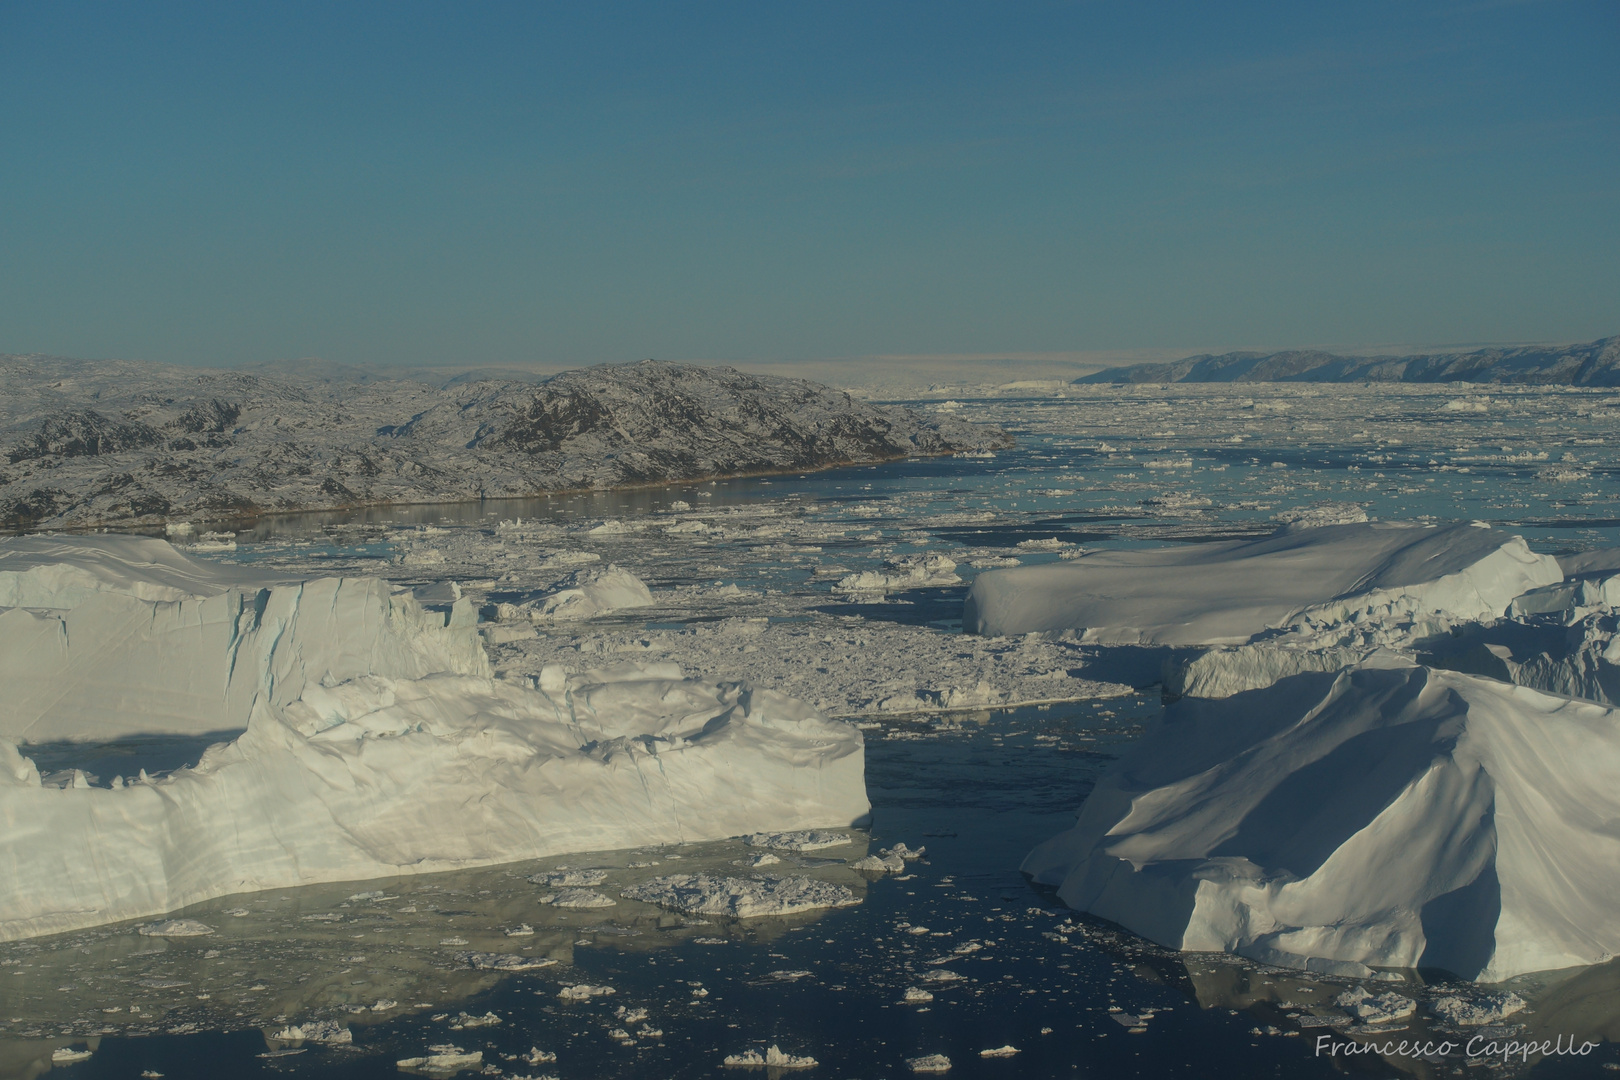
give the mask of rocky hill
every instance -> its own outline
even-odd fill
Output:
[[[241,519],[268,512],[522,496],[569,489],[597,489],[808,469],[1007,446],[1003,431],[899,407],[873,405],[812,382],[650,361],[565,372],[540,383],[482,381],[439,387],[407,379],[332,380],[106,361],[0,355],[0,529]]]
[[[1342,356],[1320,351],[1238,352],[1216,355],[1202,354],[1167,364],[1145,364],[1111,368],[1074,380],[1078,384],[1112,383],[1315,382],[1356,382],[1565,384],[1587,386],[1620,386],[1620,335],[1584,344],[1481,349],[1476,351],[1398,356]]]

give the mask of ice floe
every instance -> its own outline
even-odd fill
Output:
[[[620,896],[690,914],[722,915],[740,918],[788,914],[819,909],[851,906],[860,902],[860,898],[848,887],[803,876],[739,878],[698,874],[661,877],[625,889]]]
[[[812,1057],[792,1055],[782,1050],[774,1044],[763,1050],[751,1049],[738,1054],[726,1056],[723,1061],[724,1066],[737,1067],[763,1067],[775,1069],[806,1069],[814,1067],[819,1063]]]

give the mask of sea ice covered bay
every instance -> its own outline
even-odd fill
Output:
[[[774,1042],[833,1067],[843,1060],[812,1002],[842,1015],[855,977],[762,980],[867,953],[883,968],[896,922],[911,948],[947,931],[957,891],[1011,915],[1021,903],[1058,910],[1056,899],[1023,892],[1015,869],[1028,850],[1069,826],[1092,778],[1109,767],[1083,722],[1065,734],[1056,704],[1048,727],[1002,711],[986,726],[918,723],[931,710],[1087,700],[1086,716],[1124,710],[1132,701],[1092,643],[1059,639],[959,635],[962,598],[979,573],[999,566],[1059,564],[1080,550],[1261,538],[1292,518],[1485,521],[1549,556],[1615,544],[1614,410],[1603,395],[1583,391],[1247,387],[1089,388],[1031,398],[943,391],[1019,434],[1020,448],[993,457],[935,460],[645,492],[569,496],[531,502],[367,510],[345,517],[267,520],[241,532],[225,561],[260,579],[377,576],[414,590],[442,620],[458,592],[476,610],[541,603],[582,566],[620,566],[649,585],[652,606],[611,612],[568,625],[505,617],[479,624],[496,681],[537,684],[545,668],[576,674],[631,659],[783,691],[823,712],[869,723],[868,779],[881,842],[928,843],[930,866],[913,866],[914,882],[874,881],[863,903],[822,917],[780,945],[743,937],[696,978],[717,997],[759,1003],[743,1020],[751,1037],[715,1025],[712,1057],[690,1064],[691,1076],[713,1072],[722,1057]],[[891,1014],[911,983],[873,990],[873,1033],[850,1043],[898,1075],[905,1059],[946,1052],[957,1076],[980,1068],[979,1051],[1014,1044],[1026,1075],[1070,1075],[1078,1062],[1118,1075],[1154,1076],[1220,1059],[1301,1075],[1329,1074],[1287,1032],[1366,1040],[1352,1011],[1331,1004],[1354,980],[1284,973],[1255,961],[1182,958],[1122,935],[1080,915],[1018,924],[1029,940],[1004,994],[953,961],[941,966],[980,979],[974,1001],[1006,1015],[1053,996],[1037,1027],[1009,1031],[935,988],[933,1001]],[[423,991],[449,1018],[381,1020],[356,1028],[356,1041],[402,1059],[476,1032],[449,1032],[458,1013],[502,1012],[507,1027],[481,1030],[486,1058],[515,1073],[566,1069],[501,1061],[564,1023],[536,1009],[557,1000],[558,980],[519,972],[464,1002]],[[579,1070],[603,1076],[623,1069],[615,1053],[655,1060],[672,1076],[687,1068],[683,1027],[620,1049],[609,1030],[637,1031],[612,1018],[639,955],[606,932],[582,936],[568,984],[619,985],[619,995],[567,1007],[601,1011]],[[103,1028],[144,1033],[124,1046],[112,1031],[98,1055],[132,1054],[169,1028],[102,1015],[93,972],[17,966],[12,986],[35,987],[79,1037]],[[1525,1033],[1586,1015],[1585,1032],[1609,1030],[1600,1000],[1613,961],[1540,985],[1512,984],[1536,1007],[1512,1021]],[[911,750],[961,748],[955,765],[922,787]],[[225,1030],[263,1012],[234,1002],[230,1010],[171,1023]],[[907,583],[906,561],[927,552],[954,562],[954,583],[932,563],[928,582]],[[65,1041],[54,1017],[8,1028],[36,1045]],[[1429,1025],[1431,988],[1409,971],[1401,993],[1419,1002],[1414,1031]],[[342,1072],[343,1051],[312,1049],[297,1061]],[[838,585],[867,571],[896,585],[862,593]],[[73,744],[51,744],[52,769],[71,775]],[[901,755],[905,780],[871,755],[878,744]],[[261,1016],[266,1028],[302,1018],[291,1007]],[[1054,1052],[1038,1026],[1076,1035]],[[997,892],[964,886],[965,873],[986,873]],[[71,957],[68,935],[37,940]],[[968,775],[983,782],[978,796],[959,801]],[[541,922],[514,909],[490,923]],[[309,900],[313,914],[333,911],[340,898]],[[171,939],[170,949],[215,947],[200,939]],[[335,938],[329,968],[334,974],[345,966]],[[1158,706],[1139,702],[1139,718],[1151,721]],[[116,744],[81,743],[87,755]],[[46,1016],[18,1005],[11,1016]],[[1446,408],[1455,399],[1485,410]]]

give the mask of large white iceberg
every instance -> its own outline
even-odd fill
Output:
[[[492,679],[466,602],[437,613],[375,579],[330,579],[256,586],[240,573],[183,558],[161,541],[114,537],[0,541],[0,578],[14,604],[0,615],[0,859],[0,941],[171,911],[217,895],[304,884],[428,872],[580,851],[713,839],[761,831],[852,825],[867,816],[862,735],[850,725],[824,719],[798,701],[742,684],[686,680],[672,664],[571,673],[549,670],[531,682]],[[101,787],[44,785],[19,743],[243,730],[239,737],[209,749],[197,766],[152,781]]]
[[[1359,523],[1287,529],[1265,539],[1142,550],[1093,552],[1071,561],[990,571],[977,576],[965,600],[963,629],[988,636],[1076,630],[1083,640],[1105,644],[1234,645],[1303,621],[1318,624],[1392,619],[1433,612],[1464,619],[1497,617],[1527,590],[1561,581],[1564,575],[1555,557],[1533,553],[1520,537],[1478,525],[1421,526],[1390,523]]]
[[[1373,967],[1431,966],[1492,982],[1527,972],[1599,963],[1620,952],[1620,791],[1620,716],[1612,709],[1487,679],[1392,661],[1331,674],[1304,674],[1222,700],[1182,699],[1125,755],[1085,801],[1074,827],[1031,852],[1023,868],[1074,907],[1111,919],[1170,948],[1238,953],[1267,962],[1354,975]]]

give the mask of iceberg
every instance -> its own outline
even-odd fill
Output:
[[[158,540],[99,536],[0,541],[0,566],[19,605],[0,612],[0,666],[8,691],[0,709],[0,941],[167,913],[212,897],[281,887],[432,872],[577,852],[859,824],[867,815],[862,734],[849,724],[824,718],[799,701],[745,684],[685,678],[673,665],[625,665],[574,674],[545,670],[539,679],[492,679],[467,600],[435,612],[381,580],[343,577],[255,585],[238,571],[189,560]],[[25,751],[27,742],[111,740],[144,733],[241,732],[209,749],[195,767],[111,786],[46,787]]]
[[[1233,952],[1262,962],[1343,975],[1367,975],[1372,968],[1435,967],[1491,983],[1525,973],[1601,963],[1620,951],[1620,832],[1620,801],[1612,780],[1620,771],[1620,719],[1614,709],[1492,680],[1387,658],[1334,673],[1306,673],[1220,700],[1185,698],[1175,703],[1093,790],[1072,829],[1035,848],[1022,867],[1073,907],[1104,917],[1172,949]]]
[[[963,629],[985,636],[1070,631],[1097,644],[1241,645],[1269,631],[1306,623],[1317,625],[1392,620],[1435,612],[1460,619],[1499,618],[1519,595],[1565,578],[1556,558],[1532,552],[1520,536],[1469,523],[1435,526],[1371,522],[1312,527],[1290,527],[1263,539],[1143,550],[1093,552],[1069,561],[988,571],[976,577],[964,603]]]

